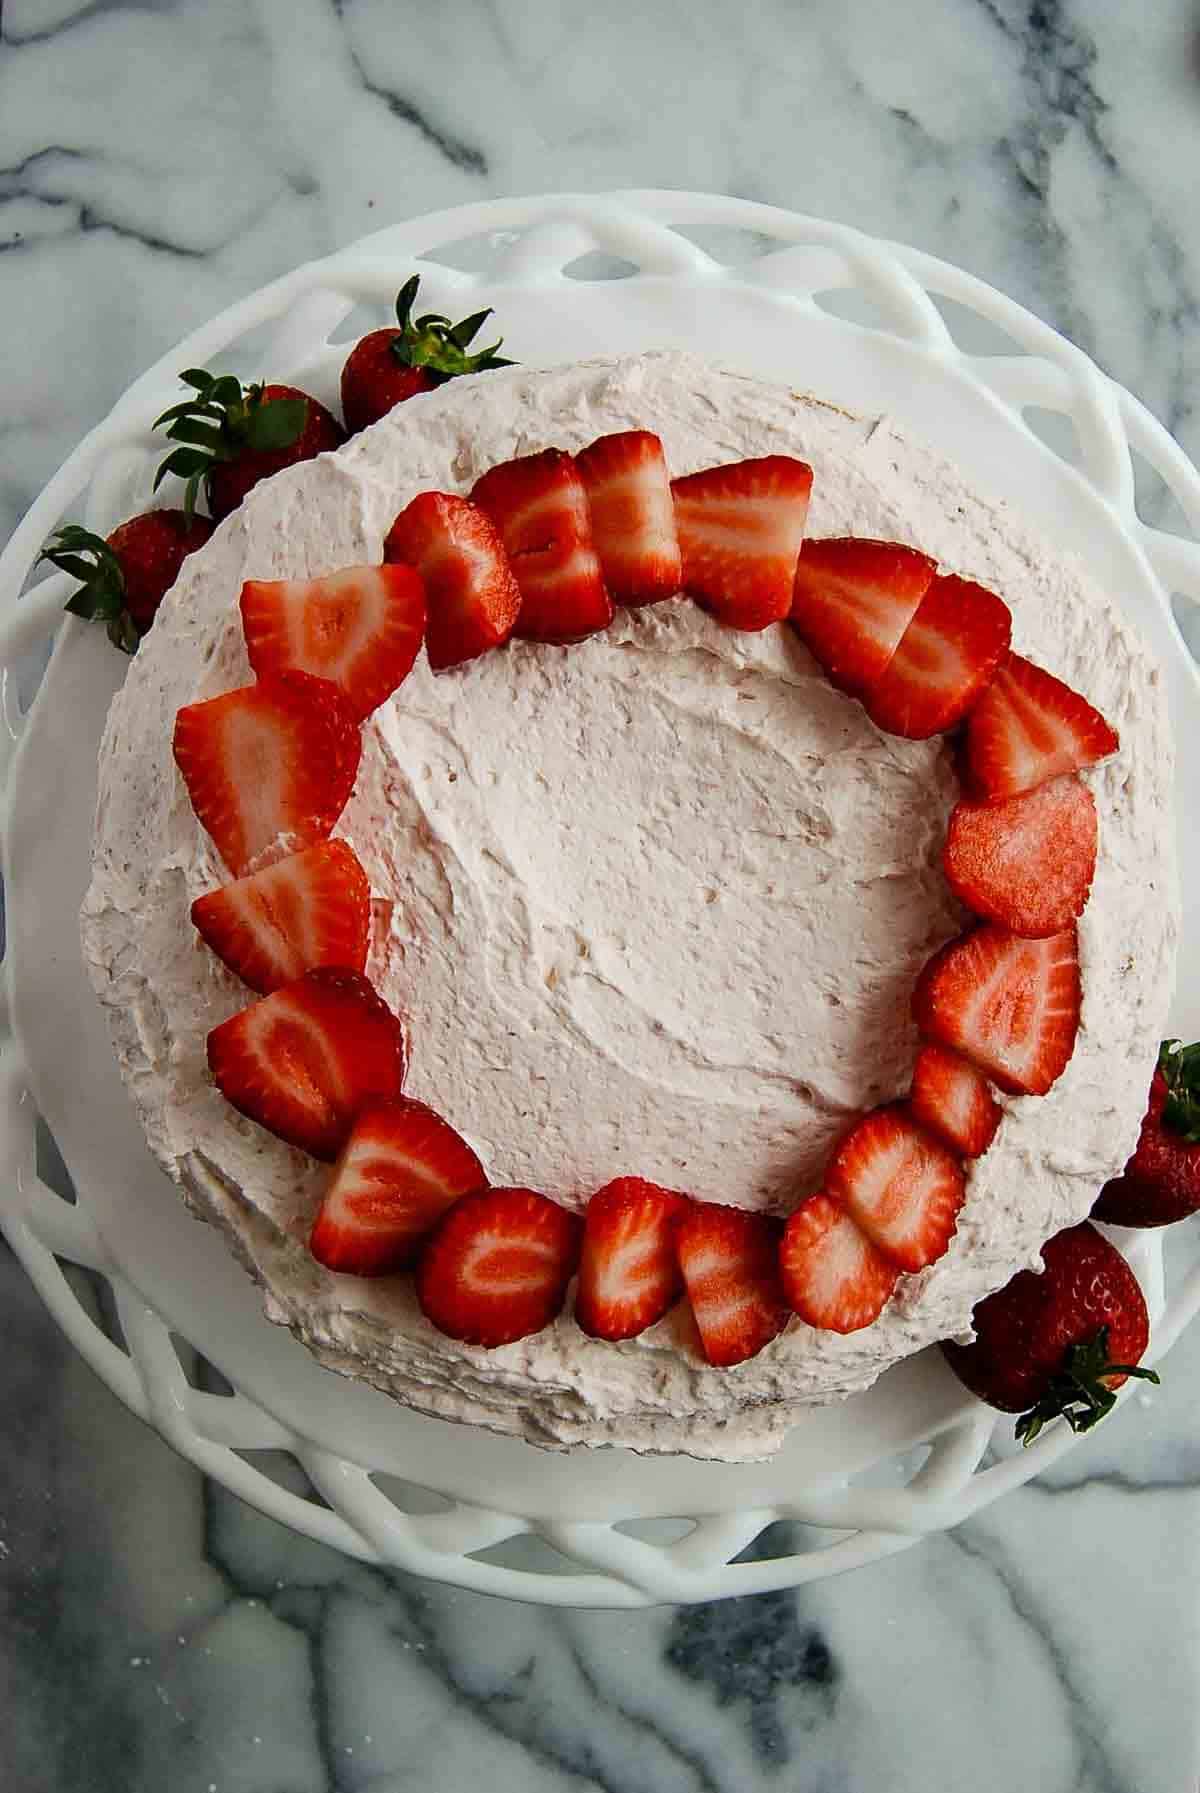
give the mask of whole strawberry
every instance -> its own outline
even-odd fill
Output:
[[[1092,1212],[1094,1217],[1107,1223],[1142,1228],[1172,1224],[1200,1210],[1200,1043],[1184,1047],[1178,1040],[1164,1041],[1151,1085],[1148,1106],[1136,1148],[1122,1175],[1106,1184]]]
[[[497,354],[501,341],[471,355],[466,350],[492,311],[485,309],[455,324],[435,313],[411,319],[419,284],[416,274],[406,282],[397,297],[396,312],[399,328],[385,327],[360,338],[348,357],[341,376],[342,407],[347,431],[356,432],[379,420],[400,402],[458,376],[513,364]]]
[[[169,472],[185,479],[185,510],[192,515],[201,485],[212,517],[218,523],[231,513],[255,485],[283,469],[342,446],[346,436],[337,421],[317,400],[293,387],[280,384],[243,384],[232,375],[215,376],[202,369],[186,369],[180,376],[195,394],[168,409],[155,421],[155,429],[165,425],[168,438],[178,444],[160,465],[155,480],[155,490]]]
[[[946,1340],[941,1348],[951,1368],[974,1394],[991,1406],[1021,1415],[1015,1428],[1017,1438],[1029,1445],[1048,1421],[1061,1415],[1075,1433],[1089,1430],[1113,1407],[1116,1389],[1130,1376],[1158,1383],[1157,1374],[1137,1367],[1149,1340],[1149,1318],[1140,1286],[1121,1254],[1086,1221],[1054,1236],[1042,1249],[1044,1272],[1021,1271],[1003,1288],[983,1300],[974,1311],[975,1342],[965,1346]]]
[[[77,578],[81,585],[66,605],[68,612],[89,620],[103,621],[113,644],[131,655],[152,623],[162,599],[178,577],[184,559],[208,539],[214,527],[208,519],[178,510],[158,510],[140,514],[119,525],[106,539],[70,523],[57,530],[39,557]]]

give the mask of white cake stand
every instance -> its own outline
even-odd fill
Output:
[[[1138,623],[1165,667],[1178,736],[1197,722],[1197,677],[1171,608],[1200,601],[1200,477],[1147,411],[1051,329],[976,279],[918,252],[766,206],[683,192],[497,200],[397,225],[273,283],[198,331],[138,380],[49,483],[0,559],[0,638],[10,769],[3,841],[8,933],[0,1069],[0,1224],[64,1330],[114,1392],[201,1469],[284,1523],[355,1556],[475,1589],[554,1604],[632,1607],[786,1587],[851,1568],[960,1521],[1070,1448],[1074,1438],[1060,1423],[1024,1454],[1008,1443],[1011,1428],[964,1394],[934,1350],[895,1369],[864,1396],[805,1417],[769,1464],[726,1466],[607,1450],[558,1453],[407,1413],[374,1391],[331,1375],[262,1315],[258,1295],[217,1236],[191,1218],[144,1148],[80,962],[76,917],[87,878],[98,734],[124,665],[99,633],[62,618],[69,580],[28,581],[41,542],[67,513],[103,531],[145,504],[161,446],[148,424],[177,394],[177,370],[197,363],[292,380],[330,401],[349,339],[384,319],[401,279],[419,269],[429,307],[459,313],[494,304],[510,354],[546,365],[596,353],[683,346],[870,413],[887,409],[1062,545],[1079,553]],[[1127,1237],[1156,1319],[1151,1357],[1160,1357],[1200,1306],[1200,1269],[1177,1275],[1150,1234]],[[1181,826],[1186,942],[1200,934],[1200,846]],[[1182,961],[1173,1031],[1200,1035],[1200,957]],[[20,716],[15,676],[57,634],[36,701]],[[1183,753],[1178,773],[1178,816],[1200,815],[1200,755]],[[1138,514],[1146,490],[1179,505],[1179,533],[1162,533]]]

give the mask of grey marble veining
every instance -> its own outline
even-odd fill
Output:
[[[497,193],[642,185],[716,189],[843,219],[958,261],[1066,330],[1200,454],[1200,9],[1189,0],[1120,7],[1111,0],[751,0],[575,7],[558,0],[175,0],[174,4],[4,0],[0,19],[0,530],[6,534],[62,458],[133,377],[183,333],[268,277],[393,219]],[[1200,1683],[1200,1337],[1182,1341],[1159,1394],[1134,1402],[1055,1472],[952,1534],[835,1583],[747,1602],[641,1614],[573,1614],[506,1605],[365,1569],[284,1532],[199,1476],[116,1404],[70,1351],[1,1247],[0,1692],[8,1723],[0,1765],[2,1793],[455,1793],[484,1783],[496,1793],[958,1793],[1193,1793],[1200,1769],[1195,1697]]]

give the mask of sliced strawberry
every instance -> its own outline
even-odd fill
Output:
[[[882,677],[936,573],[936,563],[928,556],[901,544],[852,537],[804,541],[796,571],[790,620],[832,682],[851,695],[860,696]]]
[[[361,750],[359,729],[340,692],[329,682],[301,672],[288,672],[178,710],[174,732],[174,755],[196,814],[232,871],[240,877],[265,851],[291,852],[329,836],[353,789]]]
[[[600,437],[580,452],[575,461],[587,494],[593,538],[609,594],[618,603],[636,607],[680,594],[682,565],[670,485],[661,439],[648,431],[633,430]]]
[[[781,1225],[774,1217],[716,1204],[693,1204],[678,1223],[675,1234],[676,1248],[687,1294],[698,1329],[704,1354],[710,1364],[726,1368],[756,1355],[786,1324],[789,1312],[779,1275],[778,1254]]]
[[[1091,766],[1119,750],[1119,737],[1096,708],[1068,685],[1021,656],[1010,653],[1005,657],[991,685],[969,715],[966,739],[966,766],[970,789],[979,798],[991,799],[1019,794],[1059,775]]]
[[[207,1049],[210,1071],[228,1101],[242,1113],[288,1143],[330,1162],[337,1156],[359,1111],[374,1099],[399,1096],[407,1064],[403,1028],[366,978],[356,972],[322,967],[254,1003],[208,1033]]]
[[[961,720],[993,675],[1009,643],[1012,616],[1002,599],[976,583],[950,575],[934,578],[882,676],[862,699],[872,720],[884,731],[919,740],[947,730]]]
[[[635,1337],[662,1318],[682,1292],[682,1279],[675,1248],[674,1229],[688,1207],[687,1197],[638,1178],[619,1178],[599,1190],[588,1202],[574,1316],[584,1333],[611,1341]]]
[[[1075,775],[1063,775],[1015,797],[988,802],[960,801],[952,812],[943,857],[944,871],[953,891],[969,909],[1026,937],[1044,937],[1064,930],[1083,912],[1093,879],[1097,850],[1097,818],[1093,796]]]
[[[1044,939],[1024,939],[988,922],[947,944],[927,964],[918,980],[913,1004],[916,1021],[924,1034],[963,1053],[1008,1093],[1045,1094],[1064,1070],[1073,1052],[1079,1022],[1081,994],[1076,931],[1074,927]]]
[[[411,672],[425,632],[425,600],[422,579],[410,565],[356,566],[312,580],[244,582],[239,603],[250,664],[258,677],[299,669],[337,685],[356,719],[361,721],[386,700]]]
[[[416,1291],[424,1315],[445,1335],[473,1344],[495,1348],[541,1330],[558,1315],[578,1259],[583,1226],[580,1217],[532,1190],[517,1187],[487,1189],[465,1197],[451,1208],[424,1247],[417,1266]]]
[[[842,1205],[827,1193],[821,1191],[804,1200],[787,1221],[780,1250],[780,1264],[784,1289],[793,1311],[810,1326],[845,1334],[863,1329],[875,1321],[894,1291],[899,1272],[852,1220]]]
[[[943,1256],[955,1231],[957,1216],[966,1192],[961,1164],[941,1143],[924,1132],[898,1103],[874,1110],[855,1125],[838,1146],[826,1174],[826,1193],[841,1201],[851,1218],[884,1256],[903,1271],[916,1272]]]
[[[556,642],[573,642],[608,626],[614,614],[592,536],[587,493],[572,456],[551,448],[540,453],[514,459],[490,469],[476,483],[470,496],[492,519],[500,533],[521,593],[521,610],[513,633],[523,638]]]
[[[370,895],[367,877],[353,849],[344,840],[323,841],[194,900],[190,918],[209,947],[250,988],[264,995],[321,966],[363,971],[369,941]]]
[[[360,1112],[337,1161],[310,1234],[310,1253],[324,1266],[339,1273],[367,1276],[383,1275],[411,1265],[421,1243],[457,1199],[486,1187],[488,1180],[476,1155],[450,1124],[425,1104],[398,1096],[392,1100],[370,1104]]]
[[[918,1124],[965,1158],[979,1157],[987,1150],[1003,1115],[993,1096],[987,1079],[978,1068],[956,1052],[935,1042],[927,1042],[919,1048],[914,1066],[909,1105]]]
[[[758,631],[789,615],[812,485],[812,469],[804,463],[786,456],[770,455],[711,468],[672,481],[684,587],[728,627]]]
[[[385,563],[405,562],[417,569],[425,585],[427,609],[426,646],[430,665],[436,672],[471,659],[507,641],[521,609],[521,594],[498,531],[484,511],[458,495],[427,491],[417,496],[395,519],[384,545]]]

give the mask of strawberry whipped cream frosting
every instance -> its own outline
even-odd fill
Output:
[[[673,352],[554,369],[492,372],[411,400],[342,449],[261,484],[186,565],[114,702],[101,750],[93,874],[81,921],[85,954],[149,1145],[196,1211],[219,1226],[262,1289],[267,1311],[332,1368],[367,1380],[415,1409],[557,1446],[612,1444],[738,1461],[771,1453],[806,1405],[842,1400],[927,1343],[968,1332],[972,1305],[1034,1260],[1044,1239],[1082,1217],[1133,1149],[1170,995],[1176,932],[1168,723],[1159,669],[1082,567],[1029,536],[1007,509],[974,493],[939,455],[892,426]],[[967,1195],[949,1251],[926,1271],[905,1277],[876,1323],[845,1337],[794,1320],[755,1358],[730,1370],[706,1365],[685,1306],[624,1345],[586,1338],[567,1309],[543,1332],[493,1351],[445,1338],[421,1316],[407,1274],[370,1281],[330,1274],[309,1256],[306,1238],[329,1171],[234,1112],[208,1077],[204,1040],[248,995],[194,933],[188,905],[229,876],[195,818],[170,752],[176,710],[250,681],[237,604],[243,579],[303,578],[378,558],[392,518],[420,490],[468,491],[481,472],[509,457],[634,426],[660,434],[673,475],[767,452],[799,456],[815,470],[808,535],[858,535],[909,542],[1001,595],[1013,611],[1013,645],[1088,697],[1121,733],[1120,754],[1084,775],[1099,810],[1100,862],[1079,930],[1083,1007],[1075,1055],[1048,1097],[1007,1097],[995,1142],[968,1170]],[[438,675],[424,661],[366,726],[357,788],[335,831],[358,851],[374,893],[369,977],[408,1027],[412,1060],[405,1092],[431,1104],[471,1142],[495,1184],[525,1184],[576,1208],[612,1177],[635,1174],[704,1199],[784,1214],[816,1186],[832,1143],[857,1114],[906,1090],[917,1046],[908,1000],[921,965],[969,919],[946,887],[939,856],[958,786],[950,743],[886,736],[829,683],[790,629],[735,633],[683,598],[618,615],[608,631],[570,648],[521,641]]]

